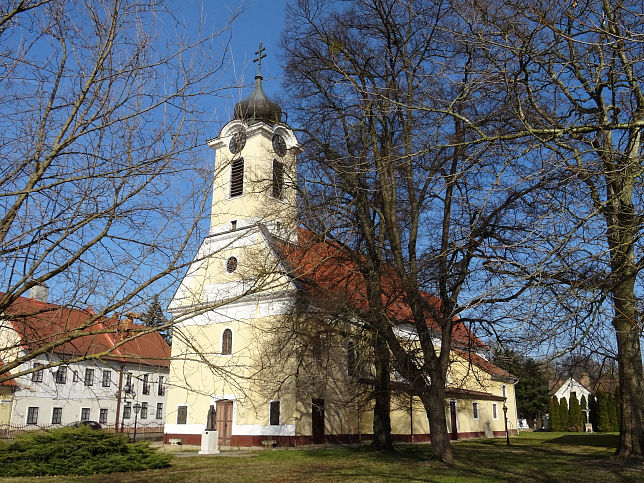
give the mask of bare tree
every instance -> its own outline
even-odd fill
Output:
[[[298,118],[304,127],[307,159],[318,188],[308,188],[328,208],[318,211],[318,224],[363,255],[358,265],[365,282],[368,303],[361,316],[373,334],[374,351],[382,359],[376,362],[376,387],[380,382],[382,418],[389,409],[388,388],[390,364],[405,377],[424,405],[430,424],[430,434],[434,456],[448,462],[452,460],[445,416],[447,373],[452,348],[471,348],[479,343],[463,325],[474,321],[476,307],[514,297],[527,282],[522,280],[514,287],[493,288],[480,269],[491,246],[500,249],[511,241],[505,235],[509,225],[520,231],[523,222],[516,215],[518,203],[544,181],[538,176],[525,176],[520,167],[530,163],[505,156],[494,144],[470,143],[483,126],[499,125],[494,113],[507,111],[505,98],[485,97],[488,91],[481,74],[477,46],[456,41],[450,30],[460,19],[447,3],[423,1],[364,0],[329,4],[313,1],[299,1],[288,18],[293,28],[285,36],[288,75]],[[415,352],[396,333],[395,327],[403,321],[391,317],[386,300],[395,300],[408,307],[421,350]],[[475,121],[467,126],[455,112]],[[539,168],[530,164],[530,174]]]
[[[560,172],[566,183],[543,195],[541,209],[550,213],[535,231],[531,245],[541,249],[498,258],[498,267],[507,273],[539,272],[541,294],[558,306],[551,333],[566,334],[573,349],[604,320],[610,320],[615,335],[620,384],[621,424],[618,457],[641,456],[644,449],[644,410],[641,396],[643,373],[640,341],[642,326],[637,297],[642,267],[642,132],[644,117],[642,12],[640,3],[635,1],[576,0],[555,5],[551,2],[479,2],[461,8],[469,28],[461,31],[468,40],[485,46],[488,61],[501,89],[512,99],[512,117],[521,124],[503,133],[479,130],[479,139],[485,141],[522,138],[539,144],[550,170]],[[603,340],[593,350],[610,352],[612,346],[604,328],[598,332]]]
[[[152,293],[173,285],[191,258],[213,177],[196,150],[206,138],[200,104],[219,93],[212,85],[213,75],[222,69],[227,47],[216,44],[228,28],[228,20],[214,33],[180,23],[163,1],[110,0],[98,1],[5,1],[0,8],[0,175],[0,313],[11,319],[12,304],[31,289],[48,283],[53,301],[68,307],[94,306],[94,314],[77,330],[64,333],[20,357],[6,358],[12,347],[0,347],[3,362],[0,381],[23,374],[30,369],[15,371],[22,363],[82,335],[106,329],[96,322],[116,310],[125,312],[144,304]]]

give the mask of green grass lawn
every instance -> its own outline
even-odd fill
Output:
[[[456,464],[450,467],[431,459],[429,445],[398,445],[394,453],[377,453],[364,446],[305,449],[281,449],[231,452],[216,456],[201,456],[183,453],[175,455],[171,468],[143,472],[94,476],[21,479],[5,479],[1,481],[76,482],[180,482],[240,481],[244,482],[267,481],[271,482],[292,481],[425,481],[429,482],[510,481],[537,481],[541,482],[562,481],[597,482],[644,481],[644,463],[620,463],[611,458],[617,443],[617,434],[553,433],[524,433],[512,439],[510,448],[506,447],[505,439],[462,441],[453,445]]]

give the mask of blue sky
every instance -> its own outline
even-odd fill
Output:
[[[217,81],[224,85],[246,86],[240,89],[234,88],[223,93],[220,99],[213,100],[215,126],[218,123],[220,128],[230,119],[235,102],[248,95],[258,67],[252,62],[260,41],[265,46],[267,57],[262,60],[262,73],[265,80],[263,86],[266,93],[272,100],[280,96],[283,74],[280,63],[279,41],[285,23],[284,19],[287,0],[174,0],[178,7],[175,12],[177,16],[185,18],[188,24],[197,26],[201,20],[205,28],[220,29],[235,10],[241,8],[242,12],[233,23],[230,30],[221,37],[218,43],[222,44],[230,40],[231,54],[226,61],[226,71]]]

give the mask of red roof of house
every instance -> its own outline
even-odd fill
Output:
[[[78,357],[106,353],[105,358],[156,366],[168,367],[171,351],[169,346],[157,331],[150,331],[149,327],[137,324],[130,319],[120,320],[113,317],[95,317],[93,311],[69,308],[28,298],[20,297],[6,310],[5,314],[20,337],[24,348],[31,350],[54,343],[53,352],[63,356]]]
[[[17,386],[17,384],[14,379],[10,379],[0,382],[0,386],[6,386],[13,387]],[[7,371],[6,374],[9,378],[11,375],[9,371]],[[0,366],[1,368],[4,364],[1,359],[0,362]]]
[[[364,279],[358,268],[354,252],[337,242],[322,239],[310,231],[299,228],[297,246],[285,244],[279,246],[294,277],[305,284],[305,288],[312,296],[317,306],[324,309],[331,309],[350,306],[358,310],[366,309],[368,304],[366,286]],[[382,293],[382,303],[393,323],[413,323],[412,311],[404,296],[390,267],[383,267],[382,272],[392,272],[387,276],[381,277]],[[483,348],[488,347],[479,339],[461,322],[456,322],[453,328],[453,342],[462,347],[470,347]],[[440,299],[427,293],[421,293],[428,306],[426,321],[429,328],[439,331],[440,327],[430,312],[440,310]]]

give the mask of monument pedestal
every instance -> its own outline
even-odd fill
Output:
[[[198,454],[203,455],[209,455],[216,454],[220,453],[219,449],[218,440],[218,431],[209,431],[207,430],[202,433],[201,445],[201,449]]]

